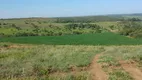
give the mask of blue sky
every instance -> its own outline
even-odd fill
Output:
[[[130,13],[142,13],[142,0],[0,0],[0,18],[11,18],[28,17],[55,17],[72,16],[77,16],[94,15],[113,14]]]

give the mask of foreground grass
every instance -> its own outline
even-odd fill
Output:
[[[109,74],[109,80],[134,80],[133,77],[134,76],[132,76],[122,68],[121,63],[120,65],[119,61],[124,61],[127,63],[124,63],[129,65],[133,64],[131,65],[136,64],[137,64],[136,68],[137,66],[142,72],[142,46],[107,46],[109,47],[105,47],[105,51],[106,50],[104,54],[101,56],[99,61],[102,65],[103,68],[105,72]]]
[[[0,42],[9,42],[16,43],[31,44],[41,44],[56,45],[138,45],[142,44],[142,40],[140,39],[134,39],[123,36],[117,34],[111,33],[97,33],[95,34],[90,34],[74,35],[58,36],[44,36],[28,37],[14,37],[4,38],[0,38]]]
[[[52,80],[85,80],[89,79],[89,72],[86,71],[86,69],[89,65],[96,54],[101,52],[105,50],[101,47],[87,46],[47,46],[43,45],[33,46],[19,46],[13,46],[1,44],[2,45],[0,49],[0,79],[36,79],[40,78]]]
[[[142,54],[142,47],[141,45],[137,46],[102,46],[86,46],[80,45],[76,46],[70,45],[57,45],[21,45],[17,45],[10,43],[11,44],[4,43],[0,43],[0,78],[1,80],[5,79],[18,80],[24,79],[23,80],[74,80],[91,80],[91,75],[89,70],[89,66],[91,63],[95,55],[99,53],[105,53],[100,58],[99,63],[102,63],[102,67],[109,77],[109,80],[133,80],[132,76],[123,69],[119,63],[120,60],[126,60],[129,62],[134,61],[138,63],[138,67],[142,72],[142,58],[141,60]]]

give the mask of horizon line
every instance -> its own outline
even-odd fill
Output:
[[[51,17],[47,17],[37,16],[33,17],[35,16],[31,17],[12,17],[10,18],[11,17],[7,18],[0,18],[1,19],[28,19],[32,18],[30,19],[35,18],[51,18],[49,19],[54,18],[66,18],[79,17],[87,17],[91,16],[89,17],[94,16],[107,16],[120,15],[129,15],[142,14],[142,13],[120,13],[116,14],[99,14],[101,15],[98,14],[94,15],[96,14],[92,15],[82,15],[78,16],[80,15],[74,16],[63,16]]]

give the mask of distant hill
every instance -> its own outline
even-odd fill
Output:
[[[105,16],[122,16],[120,17],[125,16],[142,16],[142,13],[135,13],[131,14],[110,14]]]
[[[116,14],[102,15],[88,16],[84,16],[70,17],[55,17],[51,18],[43,17],[38,17],[24,18],[19,18],[5,19],[3,20],[22,20],[20,19],[24,20],[28,20],[26,19],[30,20],[34,20],[47,21],[61,23],[77,22],[89,22],[104,21],[119,21],[130,18],[137,18],[142,19],[142,13],[136,13],[134,14]]]
[[[116,14],[108,15],[106,16],[115,17],[119,17],[120,19],[120,17],[125,19],[132,18],[137,18],[142,19],[142,13],[135,13],[133,14]]]
[[[73,21],[78,22],[89,22],[102,21],[120,21],[124,19],[131,18],[137,18],[142,19],[142,13],[137,13],[133,14],[117,14],[105,15],[91,16],[86,16],[72,17],[60,17],[55,19],[58,19],[57,22],[75,22]]]

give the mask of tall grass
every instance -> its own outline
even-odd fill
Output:
[[[96,54],[105,50],[101,47],[87,46],[51,46],[39,45],[39,46],[21,47],[20,46],[15,48],[16,47],[10,47],[12,48],[6,47],[1,47],[0,52],[0,78],[3,79],[22,78],[30,77],[34,76],[34,78],[42,77],[45,78],[51,78],[53,77],[49,74],[59,73],[63,74],[62,73],[66,75],[64,80],[68,80],[66,76],[71,72],[74,71],[79,73],[77,77],[77,75],[70,74],[68,77],[68,78],[72,77],[71,78],[70,80],[78,80],[76,79],[82,80],[86,80],[87,76],[88,73],[86,72],[86,78],[85,75],[83,77],[82,71],[86,71],[87,70],[83,70],[83,67],[88,67],[92,60],[95,55]],[[58,78],[57,80],[61,78],[61,79],[63,78],[58,76]],[[50,79],[52,80],[54,79]]]

